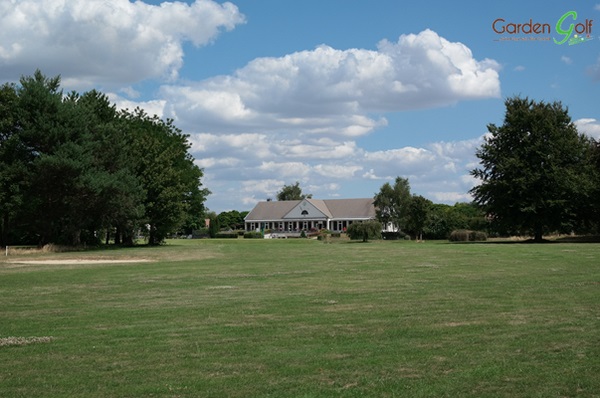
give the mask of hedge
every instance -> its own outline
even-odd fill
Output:
[[[463,230],[455,230],[450,233],[449,240],[454,242],[459,241],[465,242],[466,241],[487,241],[487,234],[481,231]]]
[[[262,233],[258,232],[247,232],[243,235],[244,237],[244,239],[262,239],[263,237]]]
[[[215,235],[215,238],[227,238],[236,239],[238,238],[238,234],[237,233],[225,232],[220,232]]]

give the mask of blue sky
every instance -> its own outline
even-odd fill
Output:
[[[516,95],[547,101],[562,101],[581,132],[600,139],[600,1],[410,2],[353,0],[240,0],[228,2],[201,0],[179,2],[110,0],[0,0],[0,81],[15,81],[39,68],[47,75],[61,75],[65,91],[98,89],[108,94],[119,108],[141,106],[151,113],[175,119],[176,125],[189,135],[196,163],[205,170],[204,185],[213,192],[206,202],[211,211],[250,210],[257,201],[273,198],[282,186],[299,181],[304,192],[323,199],[373,196],[382,184],[400,176],[409,178],[412,191],[441,204],[471,200],[467,191],[477,183],[468,172],[478,164],[474,153],[481,144],[489,123],[502,124],[505,98]],[[566,17],[561,26],[566,31],[572,23],[588,41],[575,45],[553,43],[565,37],[556,30],[557,21],[570,10],[578,14]],[[515,30],[517,24],[537,23],[551,26],[551,33],[495,33],[491,25],[500,18],[495,27]]]

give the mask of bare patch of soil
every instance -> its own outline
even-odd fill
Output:
[[[20,265],[57,265],[100,264],[106,264],[129,263],[140,263],[149,262],[152,260],[144,259],[57,259],[53,260],[13,260],[9,263]]]
[[[12,268],[25,267],[31,265],[77,265],[110,264],[119,264],[142,263],[147,263],[153,261],[143,258],[118,259],[106,258],[98,258],[94,259],[84,258],[73,258],[69,259],[36,260],[9,259],[6,264],[8,268]]]
[[[8,337],[0,338],[0,347],[19,346],[42,343],[48,343],[54,340],[53,336],[33,337],[16,337],[12,336]]]

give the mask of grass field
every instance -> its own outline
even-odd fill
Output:
[[[438,242],[419,244],[413,242],[327,243],[309,240],[179,240],[160,247],[66,253],[14,254],[0,258],[0,397],[600,397],[600,244],[454,244]],[[53,259],[52,263],[22,263]],[[124,262],[143,259],[148,262]]]

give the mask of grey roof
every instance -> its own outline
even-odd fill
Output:
[[[249,214],[245,218],[246,221],[250,221],[257,220],[255,221],[268,220],[278,220],[282,218],[301,202],[299,199],[294,201],[269,201],[259,202]]]
[[[333,199],[329,200],[305,199],[329,218],[334,219],[370,219],[375,218],[375,208],[373,202],[373,198],[361,198],[357,199]],[[293,201],[269,201],[259,202],[250,213],[246,216],[245,221],[266,221],[281,220],[298,205],[303,201],[295,200]]]
[[[374,198],[362,198],[360,199],[350,199],[328,200],[324,201],[331,212],[333,218],[375,218],[376,214],[375,215]]]

